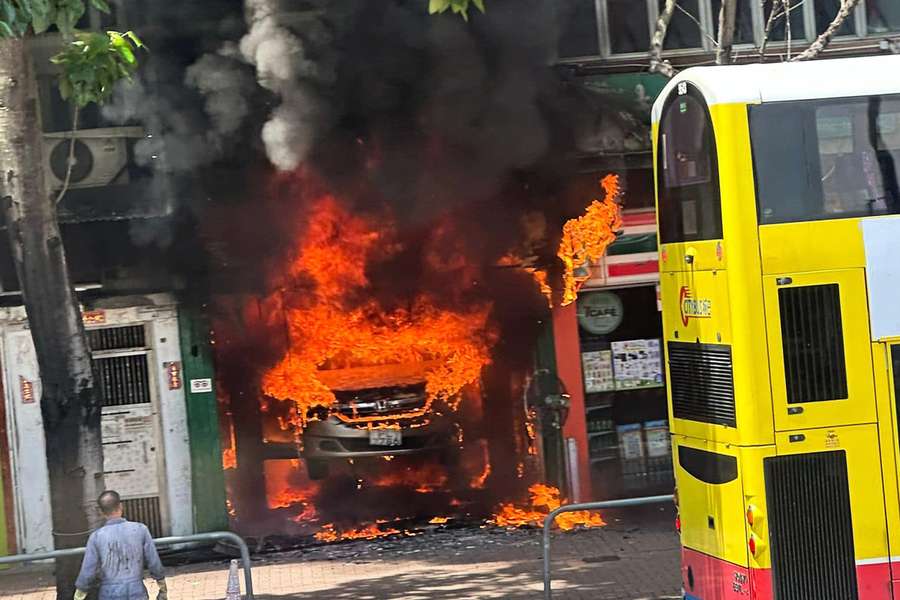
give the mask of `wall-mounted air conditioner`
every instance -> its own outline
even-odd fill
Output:
[[[141,127],[115,127],[75,131],[74,137],[74,152],[71,156],[72,160],[72,170],[69,183],[69,189],[89,188],[128,183],[128,140],[145,137]],[[71,132],[44,133],[44,153],[45,175],[48,187],[52,190],[62,189],[70,158]]]

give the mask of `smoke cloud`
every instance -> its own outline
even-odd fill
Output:
[[[275,94],[280,102],[263,127],[261,134],[269,160],[279,169],[286,171],[295,169],[308,156],[325,115],[323,100],[316,91],[316,86],[334,78],[322,70],[321,65],[307,56],[307,43],[277,21],[280,16],[288,14],[281,10],[276,0],[246,0],[245,11],[249,31],[240,41],[240,51],[244,59],[255,67],[259,85]],[[322,31],[320,21],[314,16],[305,16],[305,28],[314,34]]]

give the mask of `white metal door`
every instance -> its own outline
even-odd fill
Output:
[[[167,534],[169,529],[162,509],[161,494],[163,487],[161,480],[163,447],[159,427],[156,386],[153,380],[150,357],[151,353],[146,342],[144,325],[128,326],[88,330],[100,390],[103,398],[102,421],[102,435],[104,450],[104,476],[106,488],[118,491],[122,497],[127,518],[145,523],[155,537]]]

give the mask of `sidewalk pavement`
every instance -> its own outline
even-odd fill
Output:
[[[343,543],[254,557],[253,567],[254,592],[259,600],[298,598],[321,600],[404,600],[508,598],[541,598],[541,532],[537,530],[508,530],[478,527],[432,531],[412,537]],[[678,541],[666,513],[636,526],[631,519],[606,516],[610,524],[602,529],[553,534],[553,587],[555,600],[648,600],[680,598]],[[229,560],[224,560],[170,568],[168,577],[169,597],[173,600],[209,600],[225,598]],[[54,600],[51,577],[44,566],[0,573],[0,598],[19,600]],[[155,597],[155,585],[150,582],[151,598]]]

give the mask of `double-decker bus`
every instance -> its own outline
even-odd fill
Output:
[[[683,553],[683,585],[687,599],[865,600],[900,599],[900,493],[898,489],[900,373],[900,57],[884,56],[824,61],[686,69],[671,80],[653,107],[661,286],[671,428]]]

